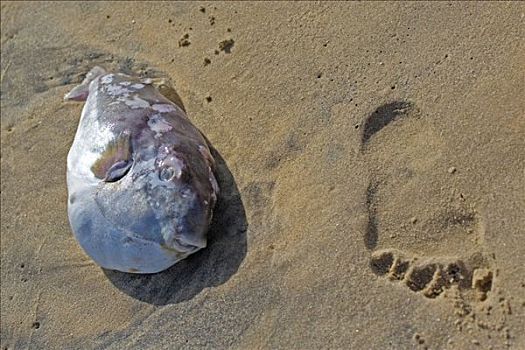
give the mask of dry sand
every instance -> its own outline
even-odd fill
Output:
[[[525,5],[521,3],[184,3],[1,3],[1,339],[2,349],[68,349],[81,348],[142,349],[209,348],[260,349],[272,348],[419,349],[525,349],[525,183],[524,179],[525,135]],[[208,248],[163,273],[152,276],[136,276],[101,270],[80,250],[69,229],[66,212],[65,164],[82,106],[62,103],[62,97],[95,64],[145,75],[167,74],[173,79],[192,120],[205,133],[222,156],[221,181],[224,190]]]

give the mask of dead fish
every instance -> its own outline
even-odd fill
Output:
[[[103,68],[94,67],[82,82],[65,96],[65,100],[85,101],[77,131],[67,159],[68,214],[71,227],[79,244],[96,263],[104,268],[134,273],[155,273],[163,270],[206,246],[208,230],[219,190],[215,175],[215,163],[206,139],[190,121],[176,92],[166,84],[117,73],[107,73]]]

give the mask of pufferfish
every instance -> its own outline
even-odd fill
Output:
[[[154,273],[162,271],[206,246],[207,234],[219,190],[215,174],[215,164],[207,140],[188,118],[178,95],[169,85],[119,73],[109,73],[99,67],[93,67],[82,83],[65,95],[64,100],[85,101],[77,131],[67,159],[68,214],[70,225],[77,241],[87,254],[103,268],[132,273]]]

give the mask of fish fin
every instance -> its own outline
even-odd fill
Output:
[[[212,155],[211,153],[211,149],[209,145],[209,142],[205,136],[203,135],[208,147],[207,147],[203,145],[199,145],[198,149],[200,153],[204,158],[210,168],[214,171],[215,171],[216,165],[215,160]]]
[[[96,177],[105,181],[106,182],[115,182],[124,176],[132,166],[130,134],[123,133],[105,146],[106,147],[99,158],[95,162],[90,169]]]
[[[199,146],[199,151],[206,161],[208,165],[209,171],[209,180],[213,190],[213,196],[214,204],[217,199],[217,195],[219,194],[220,190],[217,179],[217,164],[215,158],[218,153],[213,147],[207,138],[201,133],[207,144],[207,148],[203,146]],[[215,156],[212,154],[214,152]]]
[[[149,78],[148,82],[156,88],[163,96],[183,110],[185,113],[186,111],[181,98],[168,80],[164,78]]]
[[[64,100],[69,101],[84,101],[87,99],[89,92],[89,85],[93,80],[99,76],[106,74],[106,71],[102,68],[98,66],[95,66],[88,72],[84,80],[80,84],[76,86],[68,93],[64,96]]]
[[[171,86],[163,84],[162,84],[157,87],[157,88],[162,95],[179,107],[185,112],[186,112],[185,108],[183,104],[182,100],[176,91]]]

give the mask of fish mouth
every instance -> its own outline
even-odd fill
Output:
[[[198,246],[183,242],[180,237],[176,237],[172,240],[171,244],[172,248],[180,252],[184,253],[191,254],[202,248]]]

